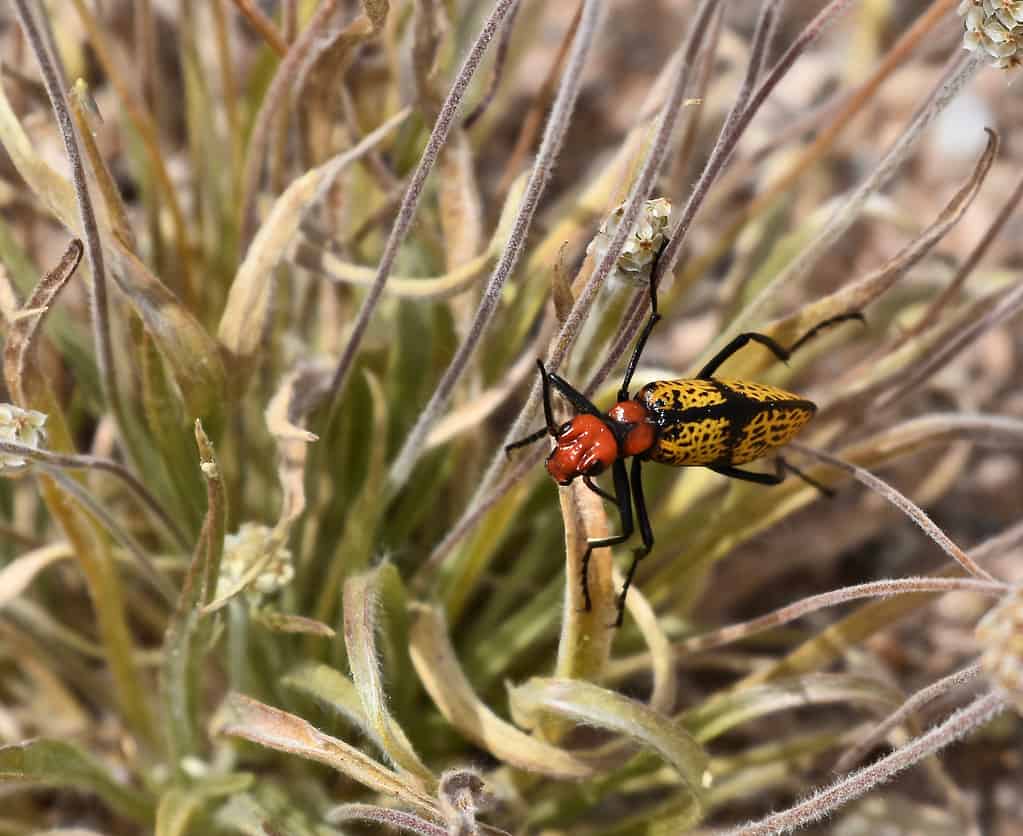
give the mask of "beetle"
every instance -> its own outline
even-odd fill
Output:
[[[767,485],[779,484],[790,471],[826,494],[831,492],[776,455],[774,473],[750,471],[738,467],[763,457],[792,440],[816,413],[816,404],[786,390],[760,383],[714,377],[720,366],[751,342],[759,343],[785,363],[792,353],[824,329],[847,320],[865,321],[860,312],[845,313],[823,320],[786,348],[764,333],[741,332],[726,345],[692,378],[650,382],[630,398],[631,381],[650,335],[661,318],[657,309],[656,258],[649,283],[651,314],[637,340],[613,406],[605,413],[558,374],[546,369],[541,359],[537,363],[542,383],[545,427],[505,447],[506,453],[549,436],[556,442],[546,460],[546,469],[559,486],[568,486],[579,476],[591,491],[616,505],[621,521],[620,534],[589,541],[581,565],[581,580],[585,609],[591,609],[587,570],[593,549],[624,544],[634,533],[633,504],[643,545],[635,550],[617,604],[615,627],[622,625],[626,596],[640,560],[652,550],[654,539],[643,491],[641,473],[643,463],[649,461],[677,467],[703,466],[727,477]],[[556,390],[577,412],[572,419],[557,425],[552,406],[552,390]],[[611,467],[615,493],[607,492],[592,480]],[[631,467],[626,467],[625,459],[632,457]]]

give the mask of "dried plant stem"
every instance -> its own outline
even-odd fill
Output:
[[[403,198],[399,211],[384,248],[373,283],[367,292],[346,345],[335,369],[331,385],[333,400],[332,411],[336,407],[371,317],[377,306],[399,250],[409,231],[426,181],[448,136],[465,93],[482,60],[487,49],[505,18],[519,0],[498,0],[465,59],[440,110],[429,139]]]
[[[22,29],[38,63],[59,126],[71,169],[87,256],[92,276],[90,291],[91,316],[97,364],[104,398],[118,422],[122,423],[123,415],[116,382],[110,327],[105,267],[102,245],[89,191],[87,177],[77,142],[72,118],[65,96],[62,73],[50,52],[27,0],[15,0],[15,5]]]
[[[288,95],[307,57],[324,33],[335,13],[338,0],[324,0],[280,64],[263,98],[253,123],[243,169],[239,216],[242,249],[247,248],[254,233],[255,219],[255,206],[264,158],[276,116],[288,99]]]
[[[789,446],[807,455],[846,471],[859,481],[876,492],[905,513],[940,547],[972,576],[993,583],[998,583],[997,579],[980,566],[961,549],[931,520],[923,510],[893,487],[863,468],[839,458],[796,442]]]
[[[1009,587],[1003,583],[963,578],[914,577],[910,578],[889,579],[865,583],[811,596],[762,616],[716,630],[710,633],[685,640],[676,645],[677,653],[686,654],[704,651],[745,639],[751,636],[788,623],[813,612],[863,598],[883,598],[908,593],[965,591],[991,595],[997,597],[1003,596]]]
[[[190,549],[189,541],[183,532],[144,485],[127,469],[116,461],[85,455],[60,454],[33,448],[13,442],[0,441],[0,452],[13,454],[55,468],[74,470],[84,469],[105,471],[119,478],[141,503],[166,530],[181,549],[186,550]]]
[[[842,772],[852,768],[894,728],[904,723],[925,705],[976,678],[982,671],[981,663],[974,663],[918,691],[906,700],[900,708],[871,730],[869,734],[839,760],[835,767],[835,771]]]
[[[159,572],[146,551],[99,501],[77,481],[58,469],[48,467],[40,462],[40,468],[69,496],[74,498],[135,560],[141,570],[141,574],[147,579],[155,591],[159,593],[166,603],[173,605],[176,597],[176,591],[173,585]]]
[[[658,262],[658,275],[655,280],[672,271],[678,259],[692,221],[716,178],[731,156],[741,135],[770,93],[795,61],[824,28],[847,4],[849,0],[833,0],[801,33],[754,92],[753,87],[762,68],[770,38],[775,28],[776,19],[781,3],[764,2],[755,30],[750,59],[745,77],[706,164],[672,230],[669,241]]]
[[[490,278],[467,334],[406,439],[389,473],[389,481],[392,486],[401,485],[406,480],[423,448],[423,440],[449,398],[454,387],[479,344],[499,301],[502,288],[518,262],[537,206],[553,171],[553,165],[560,151],[582,83],[582,72],[599,28],[604,8],[603,0],[587,0],[583,10],[580,25],[573,43],[565,73],[548,120],[547,127],[506,245]],[[626,217],[622,223],[622,245],[632,223]],[[637,200],[634,215],[638,214],[639,204]]]
[[[1023,195],[1023,178],[1021,178],[1003,206],[980,240],[960,266],[955,275],[948,285],[931,303],[915,325],[908,328],[885,350],[885,354],[890,354],[935,323],[942,309],[954,299],[969,276],[997,238],[1008,220],[1014,214]]]
[[[285,56],[288,50],[288,44],[273,21],[262,10],[253,0],[232,0],[237,9],[263,38],[269,47],[281,57]]]
[[[462,127],[466,131],[482,117],[495,95],[501,82],[516,18],[519,6],[517,2],[512,8],[501,28],[500,37],[495,54],[491,79],[485,92],[478,104],[463,118]]]
[[[215,599],[223,554],[223,547],[228,509],[226,492],[213,445],[205,432],[200,419],[195,420],[195,435],[199,456],[200,467],[206,480],[207,492],[207,510],[200,539],[205,548],[204,574],[197,600],[207,607]]]
[[[329,810],[326,819],[333,824],[342,824],[352,821],[366,821],[388,826],[396,830],[400,830],[432,836],[449,836],[449,830],[413,813],[368,804],[348,803]]]
[[[185,217],[160,149],[158,129],[151,114],[137,101],[120,70],[113,60],[107,39],[92,13],[83,0],[72,0],[79,18],[87,32],[92,47],[129,119],[139,134],[154,178],[161,188],[172,222],[177,263],[181,278],[181,289],[187,302],[192,302],[198,298],[198,290],[193,281],[193,272],[191,268],[191,251]]]
[[[786,810],[730,830],[726,836],[758,836],[792,831],[824,818],[835,810],[893,778],[898,773],[914,765],[924,758],[937,752],[989,722],[1008,707],[998,694],[989,693],[981,696],[936,727],[873,764],[845,777],[831,786],[816,793],[806,800]]]
[[[788,191],[808,168],[823,158],[834,144],[840,134],[864,107],[875,100],[875,94],[885,80],[907,59],[922,40],[942,21],[956,0],[937,0],[895,43],[867,80],[845,101],[828,126],[817,135],[813,141],[781,176],[739,209],[733,221],[708,250],[694,257],[679,280],[679,286],[685,287],[702,275],[729,250],[742,230],[750,220],[765,210],[781,195]]]
[[[819,235],[807,246],[801,249],[799,255],[790,266],[754,299],[735,320],[727,333],[708,349],[708,356],[737,330],[743,330],[761,314],[771,301],[777,297],[779,288],[799,281],[809,273],[818,261],[852,225],[860,216],[861,211],[868,198],[887,183],[905,159],[924,131],[966,84],[982,65],[981,57],[972,53],[957,53],[951,60],[948,68],[924,104],[917,112],[908,126],[888,150],[881,161],[841,207],[837,209]]]

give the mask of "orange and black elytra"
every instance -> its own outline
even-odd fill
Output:
[[[777,456],[775,473],[747,471],[737,467],[765,456],[794,438],[817,410],[813,403],[785,390],[756,382],[714,378],[714,374],[725,361],[752,341],[761,344],[785,363],[794,351],[827,327],[851,319],[864,320],[859,312],[842,314],[822,321],[787,348],[762,333],[748,332],[737,335],[703,367],[695,378],[650,382],[630,398],[628,388],[646,343],[657,322],[656,261],[651,266],[650,294],[651,315],[638,338],[613,407],[605,414],[563,378],[537,361],[542,382],[546,427],[506,447],[506,452],[533,443],[548,434],[556,443],[546,461],[547,470],[559,485],[566,486],[579,476],[590,490],[616,505],[621,519],[621,534],[589,541],[580,570],[585,609],[591,608],[587,574],[592,549],[625,543],[634,532],[633,505],[643,544],[635,552],[618,600],[616,626],[621,626],[627,593],[640,560],[651,550],[654,540],[643,492],[640,469],[647,460],[677,467],[702,466],[729,477],[772,486],[783,481],[787,469],[825,493],[829,492]],[[553,387],[575,408],[576,416],[559,426],[555,421],[551,401]],[[609,494],[592,480],[608,468],[612,469],[614,492]],[[624,460],[633,458],[628,470]]]

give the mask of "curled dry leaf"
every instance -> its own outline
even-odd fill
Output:
[[[244,739],[257,744],[319,762],[339,771],[360,784],[394,799],[436,819],[441,819],[434,799],[424,793],[405,776],[395,773],[357,749],[344,742],[323,733],[301,718],[234,692],[227,698],[213,727],[214,734]]]
[[[504,247],[512,230],[516,211],[524,193],[526,179],[524,175],[516,180],[503,205],[499,220],[486,250],[480,254],[451,268],[448,272],[439,276],[389,276],[384,292],[400,298],[417,299],[442,299],[462,293],[485,275],[493,261]],[[331,281],[360,286],[372,286],[376,276],[376,269],[355,264],[344,260],[342,248],[307,224],[300,229],[307,241],[297,240],[291,250],[291,260],[300,267],[323,275]]]
[[[343,608],[345,644],[354,683],[375,738],[388,758],[411,779],[416,780],[424,787],[433,785],[436,779],[432,772],[423,764],[401,727],[387,709],[387,696],[384,689],[376,643],[376,616],[378,609],[378,572],[374,570],[347,578],[343,591]]]
[[[17,315],[10,321],[7,337],[4,346],[4,375],[7,385],[16,401],[24,403],[24,392],[22,382],[27,358],[34,339],[46,315],[57,296],[74,274],[80,262],[84,249],[81,240],[72,239],[58,266],[43,277]]]
[[[73,552],[68,543],[58,543],[34,550],[13,559],[0,570],[0,610],[18,598],[41,571],[55,562],[73,557]]]
[[[274,269],[287,251],[304,216],[343,169],[373,148],[408,117],[410,111],[406,108],[391,117],[355,146],[295,179],[276,201],[252,242],[232,282],[218,330],[219,339],[237,362],[242,377],[236,383],[241,386],[255,361],[270,312],[271,292]]]
[[[474,692],[459,663],[449,639],[443,615],[438,609],[421,605],[416,608],[410,638],[413,663],[423,685],[442,714],[458,731],[496,757],[518,768],[548,776],[570,779],[587,777],[594,773],[593,768],[567,751],[538,740],[498,717]]]
[[[705,805],[704,797],[709,778],[707,756],[698,742],[670,718],[620,694],[584,681],[538,677],[509,690],[513,716],[530,725],[534,725],[544,713],[551,712],[578,723],[603,728],[628,737],[658,752],[677,772],[690,796],[694,821],[701,819]]]
[[[330,369],[324,364],[302,364],[287,374],[266,409],[265,418],[268,430],[278,443],[278,476],[282,489],[282,506],[276,529],[282,540],[286,538],[292,525],[306,508],[305,471],[309,444],[318,440],[318,436],[297,425],[320,400],[329,387]]]

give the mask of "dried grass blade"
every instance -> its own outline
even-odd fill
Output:
[[[839,458],[798,443],[792,443],[792,447],[807,455],[844,470],[866,486],[870,488],[901,510],[921,528],[928,537],[971,575],[977,578],[998,584],[997,579],[979,565],[961,549],[914,503],[890,485],[863,468]]]
[[[853,768],[877,745],[882,741],[889,731],[911,719],[912,715],[930,702],[975,679],[982,671],[981,664],[975,663],[935,682],[912,695],[898,709],[874,728],[836,763],[835,771],[842,772]]]
[[[968,706],[959,710],[942,723],[879,761],[841,779],[829,787],[820,790],[808,799],[786,810],[740,826],[722,836],[765,836],[805,826],[828,815],[833,811],[888,781],[896,775],[988,723],[1008,707],[998,695],[988,693],[979,697]]]
[[[803,307],[796,313],[770,324],[760,330],[783,344],[789,344],[816,324],[832,317],[861,311],[887,291],[930,252],[960,220],[977,195],[989,172],[997,154],[1000,142],[997,133],[988,129],[988,142],[971,175],[932,223],[902,250],[873,272],[825,297]],[[749,367],[751,372],[763,367],[765,360]]]
[[[874,581],[847,587],[808,597],[759,617],[715,630],[707,634],[683,640],[676,647],[680,654],[698,653],[748,638],[759,633],[784,625],[813,612],[864,598],[886,598],[894,595],[927,592],[969,591],[996,596],[1002,596],[1008,587],[1003,583],[961,578],[910,577]]]

